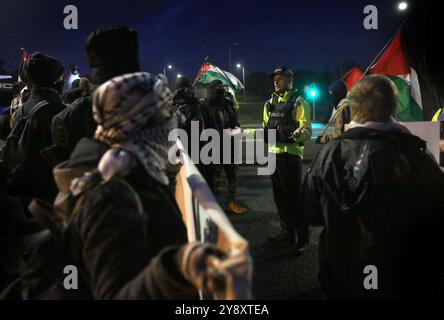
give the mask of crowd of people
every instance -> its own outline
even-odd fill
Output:
[[[87,40],[86,51],[92,71],[91,81],[82,78],[71,92],[62,94],[64,66],[58,59],[38,52],[32,53],[24,63],[20,76],[27,87],[18,91],[10,109],[4,115],[3,123],[10,127],[5,135],[1,159],[2,219],[6,219],[4,226],[17,226],[14,230],[5,230],[2,257],[2,272],[1,285],[3,298],[22,299],[61,299],[65,298],[126,299],[197,298],[197,289],[214,293],[227,288],[217,283],[219,272],[206,266],[209,259],[223,259],[225,254],[210,244],[187,243],[186,229],[170,187],[167,171],[168,134],[175,126],[170,104],[173,95],[164,76],[140,71],[138,56],[137,32],[124,27],[98,28]],[[63,269],[67,264],[79,267],[79,290],[69,291],[63,289]],[[116,41],[125,46],[126,50],[121,50],[115,46]]]
[[[38,52],[32,53],[24,63],[20,75],[23,82],[17,85],[15,98],[1,120],[2,146],[0,162],[2,241],[0,249],[0,297],[7,299],[154,299],[197,298],[197,290],[219,294],[230,289],[230,284],[221,280],[222,271],[209,267],[209,261],[226,259],[225,253],[208,243],[187,243],[187,234],[171,187],[174,183],[175,173],[168,165],[169,133],[176,126],[190,132],[193,120],[199,122],[199,130],[212,128],[222,135],[225,129],[240,130],[236,100],[219,79],[208,84],[209,98],[197,99],[190,79],[179,78],[173,95],[164,76],[143,72],[139,66],[137,32],[124,27],[109,27],[96,29],[86,40],[86,51],[92,77],[78,79],[69,92],[64,92],[64,67],[58,59]],[[320,283],[328,298],[405,298],[442,295],[444,263],[443,240],[444,174],[428,152],[425,143],[393,119],[398,97],[396,89],[388,78],[381,76],[366,76],[348,93],[343,80],[333,83],[330,89],[337,110],[335,133],[317,138],[323,146],[304,177],[302,163],[305,143],[312,137],[310,105],[293,88],[294,73],[287,67],[278,67],[271,75],[276,89],[263,108],[263,125],[266,130],[276,130],[277,142],[268,144],[268,152],[276,155],[276,170],[271,176],[274,199],[281,222],[281,234],[268,240],[274,246],[291,245],[301,254],[310,242],[310,224],[323,227],[319,245]],[[197,166],[213,192],[217,192],[219,173],[224,170],[227,183],[227,208],[235,214],[245,214],[246,210],[236,200],[237,168],[235,162],[227,164],[201,164]],[[64,268],[67,264],[79,267],[79,290],[70,291],[63,288]],[[377,267],[380,281],[377,290],[368,290],[363,284],[365,267],[371,265]]]

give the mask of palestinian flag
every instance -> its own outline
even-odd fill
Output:
[[[350,92],[350,91],[354,85],[355,84],[360,80],[361,80],[363,76],[363,72],[357,67],[354,67],[348,71],[342,78],[346,84],[347,88],[347,91]]]
[[[238,91],[244,89],[244,87],[240,80],[232,74],[226,71],[225,71],[214,65],[209,63],[205,63],[202,67],[197,78],[197,83],[206,85],[215,80],[219,80],[223,82],[227,86],[232,88],[233,90]]]
[[[401,31],[398,31],[387,47],[374,64],[369,69],[369,73],[388,76],[395,84],[399,93],[399,99],[396,111],[396,117],[401,121],[407,122],[410,121],[423,121],[423,111],[419,81],[417,72],[413,68],[407,56],[402,40]]]

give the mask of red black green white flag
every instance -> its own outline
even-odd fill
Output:
[[[199,74],[197,78],[197,83],[205,84],[209,84],[211,82],[215,80],[219,80],[223,82],[226,86],[230,87],[236,91],[241,91],[244,87],[240,80],[235,76],[229,72],[225,71],[214,65],[209,63],[204,63],[200,70]]]
[[[396,117],[401,121],[423,121],[423,110],[421,96],[421,91],[417,72],[413,68],[407,56],[402,40],[401,32],[399,30],[390,43],[374,64],[368,69],[372,74],[376,74],[388,76],[395,84],[399,93],[398,105],[396,111]]]
[[[354,85],[355,84],[362,79],[363,75],[363,72],[357,67],[352,67],[342,78],[346,84],[347,88],[348,93]]]

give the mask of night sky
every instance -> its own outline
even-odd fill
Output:
[[[89,73],[84,51],[84,42],[90,32],[96,27],[106,25],[126,25],[139,31],[139,50],[143,69],[152,72],[162,72],[164,66],[170,63],[175,67],[174,72],[194,76],[206,54],[215,65],[228,69],[228,49],[232,43],[239,43],[232,50],[233,64],[240,62],[245,65],[247,74],[254,71],[271,71],[276,65],[285,64],[296,70],[301,69],[318,72],[338,70],[340,64],[354,62],[365,68],[377,54],[402,22],[406,14],[396,10],[397,1],[385,0],[322,1],[318,0],[296,1],[233,1],[229,0],[211,1],[196,0],[180,1],[134,1],[130,0],[86,1],[63,1],[35,0],[5,1],[0,2],[0,57],[6,61],[5,69],[16,70],[20,57],[20,46],[31,52],[39,51],[56,56],[64,63],[79,65],[82,73]],[[66,31],[63,27],[63,7],[69,4],[75,4],[79,11],[79,29]],[[363,8],[368,4],[377,5],[379,12],[379,30],[365,30],[363,26]]]

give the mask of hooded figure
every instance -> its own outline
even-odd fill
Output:
[[[142,165],[148,175],[161,184],[169,184],[164,172],[166,165],[169,145],[168,134],[173,128],[172,115],[168,103],[172,95],[166,83],[166,79],[161,76],[153,76],[148,73],[141,72],[118,77],[99,87],[96,91],[93,101],[93,116],[97,126],[95,134],[95,139],[112,147],[102,158],[99,164],[99,169],[107,180],[116,174],[124,175],[130,166],[119,166],[123,164]]]
[[[23,67],[23,71],[31,88],[29,97],[24,104],[14,112],[14,126],[11,134],[18,138],[18,149],[6,147],[3,156],[6,162],[11,161],[6,166],[10,168],[8,174],[12,178],[8,178],[8,189],[11,194],[29,197],[41,197],[51,201],[57,192],[52,177],[52,169],[45,156],[46,148],[52,144],[50,127],[52,118],[66,108],[61,99],[61,91],[63,87],[63,81],[64,67],[56,58],[37,52],[31,54]]]
[[[126,73],[135,72],[140,70],[138,54],[138,49],[137,32],[125,27],[101,27],[91,33],[86,42],[86,50],[89,64],[93,72],[93,77],[97,84],[101,84],[115,76],[121,75]]]
[[[59,60],[53,57],[45,55],[39,52],[35,52],[29,56],[28,60],[24,63],[24,72],[26,81],[32,86],[50,88],[57,90],[60,92],[63,87],[63,79],[64,67]]]
[[[338,137],[344,132],[345,128],[345,124],[350,123],[350,110],[347,98],[347,89],[345,81],[341,79],[339,79],[332,82],[329,87],[330,102],[332,107],[336,110],[334,117],[335,117],[335,129],[334,133],[330,134],[326,134],[322,136],[317,137],[316,143],[320,144],[324,144]]]
[[[89,65],[92,69],[93,82],[98,85],[116,76],[128,73],[140,71],[138,55],[138,51],[137,32],[125,27],[100,27],[91,33],[86,42],[86,51]],[[85,95],[75,101],[63,112],[55,117],[52,126],[52,132],[54,143],[54,162],[59,163],[67,159],[79,141],[84,137],[93,137],[96,126],[92,114],[92,99],[91,95]]]
[[[230,149],[229,153],[231,157],[229,163],[222,164],[222,160],[226,151],[223,144],[220,148],[220,164],[211,163],[209,164],[200,164],[198,167],[213,192],[217,194],[218,178],[221,169],[225,172],[227,187],[227,209],[234,213],[241,215],[246,213],[247,209],[242,207],[237,201],[237,167],[235,163],[237,159],[238,155],[236,151],[235,141],[232,136],[223,137],[227,133],[223,130],[230,129],[232,130],[240,128],[237,110],[235,106],[234,100],[232,95],[228,93],[225,84],[220,80],[213,80],[208,84],[209,96],[202,104],[201,108],[205,125],[205,128],[209,128],[217,130],[220,135],[220,141],[226,141],[227,138],[230,142]]]
[[[347,97],[347,89],[345,81],[341,79],[337,80],[333,81],[330,85],[328,90],[330,98],[330,102],[333,108],[337,109],[341,100]]]
[[[60,192],[56,200],[55,206],[60,216],[70,221],[72,257],[77,257],[79,252],[83,252],[82,258],[75,258],[74,265],[87,267],[78,274],[88,273],[86,286],[96,298],[112,297],[117,293],[112,290],[140,273],[150,260],[166,247],[187,242],[186,230],[175,202],[168,185],[168,179],[165,170],[169,145],[168,134],[172,127],[172,115],[168,104],[171,94],[164,76],[140,72],[116,77],[96,88],[93,99],[93,116],[97,126],[93,138],[83,138],[78,144],[68,160],[55,168],[54,175]],[[71,194],[75,196],[76,206],[68,205]],[[111,239],[107,240],[107,235],[113,235]],[[119,206],[115,205],[118,198]]]

